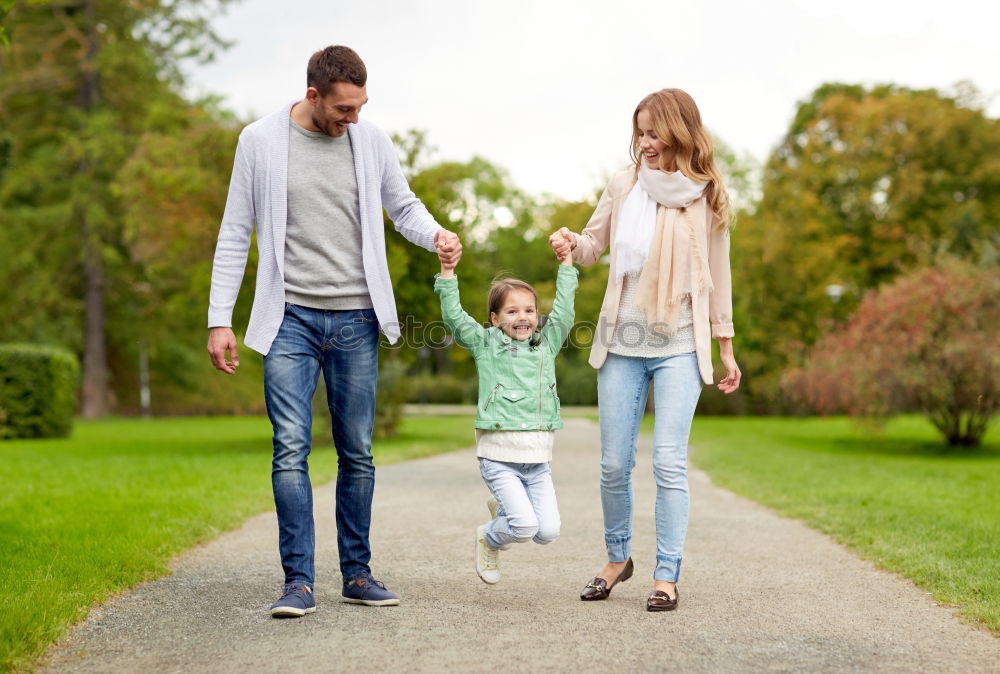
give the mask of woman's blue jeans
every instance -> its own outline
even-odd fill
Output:
[[[315,540],[312,491],[308,470],[313,425],[312,402],[321,371],[324,378],[338,462],[336,489],[336,518],[340,566],[345,582],[368,570],[371,555],[369,537],[374,481],[371,441],[374,421],[379,327],[373,310],[334,311],[314,309],[288,304],[281,327],[264,360],[264,388],[267,411],[273,427],[272,483],[279,528],[279,549],[286,583],[299,582],[313,586]]]
[[[694,413],[702,387],[696,356],[692,353],[661,358],[628,357],[610,353],[598,373],[598,386],[601,446],[601,493],[608,561],[624,563],[631,555],[633,508],[632,474],[637,452],[636,440],[645,408],[650,379],[654,386],[655,418],[653,438],[653,473],[657,488],[655,510],[657,554],[654,580],[674,582],[678,581],[689,514],[689,497],[686,465],[688,440]]]

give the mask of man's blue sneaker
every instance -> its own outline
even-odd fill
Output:
[[[342,597],[344,602],[372,606],[394,606],[399,604],[399,597],[386,589],[383,583],[373,578],[366,570],[350,581],[344,583]]]
[[[316,604],[313,593],[310,587],[301,583],[290,583],[284,585],[282,589],[282,595],[270,608],[272,617],[300,617],[316,610]]]

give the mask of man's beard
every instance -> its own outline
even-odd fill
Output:
[[[336,123],[328,118],[322,119],[314,114],[312,118],[313,123],[323,134],[333,137],[338,137],[343,134],[335,132],[339,130]]]

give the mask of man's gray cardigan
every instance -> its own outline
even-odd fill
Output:
[[[256,222],[259,256],[253,305],[244,341],[247,346],[266,355],[283,320],[285,302],[284,287],[284,250],[287,215],[287,185],[290,111],[293,104],[288,104],[279,111],[248,125],[240,135],[226,204],[214,258],[207,327],[231,327],[233,309],[245,270],[253,227]],[[363,264],[370,297],[383,334],[394,344],[399,337],[400,331],[386,258],[382,212],[383,206],[397,229],[407,240],[430,251],[435,251],[435,235],[441,228],[409,187],[401,171],[395,149],[389,136],[374,124],[362,120],[347,127],[353,150],[359,200]]]

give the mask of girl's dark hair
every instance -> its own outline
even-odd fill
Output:
[[[488,293],[488,311],[490,316],[494,313],[498,313],[501,308],[503,303],[510,292],[516,290],[523,290],[531,293],[537,302],[537,293],[531,285],[521,280],[510,278],[496,278],[492,283]]]
[[[365,86],[367,79],[367,72],[364,63],[355,51],[347,46],[330,46],[314,53],[310,58],[307,69],[307,86],[316,88],[321,96],[325,96],[330,90],[335,82],[349,82],[358,87]]]

